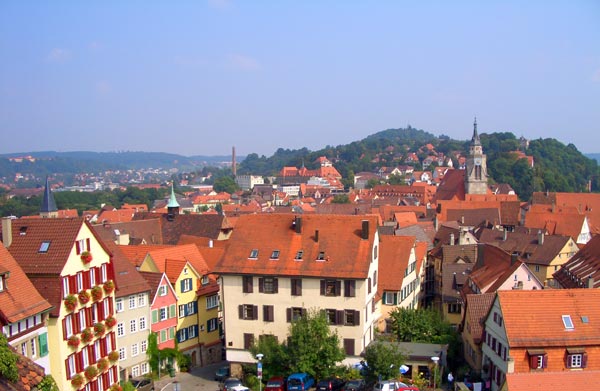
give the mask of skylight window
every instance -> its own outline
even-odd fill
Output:
[[[322,251],[318,253],[317,259],[318,261],[322,261],[325,260],[325,253]]]
[[[278,250],[273,250],[272,254],[271,255],[271,259],[279,259],[280,251]]]
[[[258,258],[258,254],[259,250],[257,249],[252,249],[250,254],[249,258],[256,259]]]
[[[562,320],[564,325],[567,330],[572,330],[574,329],[574,325],[573,323],[570,315],[562,315]]]
[[[303,250],[299,250],[296,255],[295,259],[298,260],[302,260],[303,254]]]
[[[49,250],[50,242],[51,241],[43,241],[40,246],[40,247],[38,251],[40,253],[45,253]]]
[[[582,323],[587,324],[589,321],[588,316],[581,316],[581,319]]]

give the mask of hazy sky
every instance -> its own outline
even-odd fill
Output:
[[[172,152],[187,155],[226,155],[234,144],[239,156],[254,152],[270,156],[278,147],[319,149],[327,145],[347,144],[383,129],[411,126],[466,141],[471,136],[473,117],[477,115],[480,132],[508,131],[531,139],[551,137],[577,146],[581,152],[600,152],[600,0],[530,1],[252,1],[248,0],[170,1],[1,1],[0,6],[0,153],[49,150],[134,151]]]

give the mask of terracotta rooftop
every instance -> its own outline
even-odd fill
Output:
[[[45,375],[45,371],[43,367],[37,364],[30,359],[17,352],[11,347],[11,349],[17,357],[17,363],[16,363],[18,375],[18,379],[16,383],[13,383],[9,381],[2,376],[0,376],[0,390],[7,391],[28,391],[37,390],[37,386],[41,383]]]
[[[585,371],[536,372],[536,371],[521,373],[512,373],[506,374],[506,381],[507,391],[520,391],[531,390],[556,391],[595,390],[600,388],[600,370],[587,370]]]
[[[208,273],[209,269],[205,259],[195,244],[187,244],[185,245],[181,245],[173,246],[161,249],[156,249],[148,252],[148,254],[159,269],[160,270],[167,273],[167,275],[172,283],[173,271],[172,267],[165,266],[165,262],[170,261],[182,261],[189,262],[200,275],[204,275]]]
[[[500,214],[498,208],[482,208],[480,209],[451,209],[447,210],[447,220],[460,222],[459,223],[464,226],[478,226],[482,224],[492,224],[494,225],[501,224]]]
[[[185,234],[211,238],[217,240],[222,233],[227,232],[232,229],[225,216],[217,214],[178,214],[170,221],[166,214],[148,213],[135,213],[134,220],[160,219],[160,223],[162,235],[162,242],[165,244],[177,244],[181,235]]]
[[[480,343],[483,335],[483,324],[496,296],[495,291],[494,293],[472,294],[465,295],[465,318],[468,319],[471,328],[470,333],[475,343]]]
[[[600,288],[600,236],[595,236],[553,275],[554,277],[561,286],[567,288],[582,288],[591,283],[594,288]]]
[[[516,290],[502,290],[497,292],[508,340],[511,347],[559,346],[579,346],[600,345],[600,289],[548,289],[528,291]],[[573,325],[573,329],[567,329],[562,319],[565,315],[569,315]]]
[[[381,296],[384,291],[400,291],[403,283],[405,269],[407,268],[410,260],[410,256],[414,246],[416,238],[409,236],[380,236],[379,265],[379,275],[378,292]]]
[[[112,258],[115,276],[115,284],[117,288],[115,292],[116,297],[122,297],[143,292],[148,292],[150,288],[145,279],[140,274],[136,268],[121,251],[124,246],[118,246],[111,242],[106,243],[113,253],[113,260]]]
[[[140,244],[144,243],[150,245],[155,245],[162,244],[162,237],[159,219],[151,219],[145,220],[123,222],[113,222],[106,224],[97,224],[93,226],[97,233],[106,241],[116,241],[120,235],[129,235],[129,244]]]

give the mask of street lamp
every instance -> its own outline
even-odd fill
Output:
[[[434,363],[434,380],[433,378],[434,391],[436,388],[437,371],[438,363],[440,357],[436,356],[431,357],[431,359]]]
[[[261,361],[264,356],[262,353],[258,353],[257,355],[256,353],[256,359],[258,360],[257,365],[257,377],[259,381],[259,391],[262,391],[262,363]]]

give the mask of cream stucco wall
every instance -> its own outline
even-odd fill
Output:
[[[143,375],[141,365],[148,362],[146,352],[142,350],[142,345],[146,343],[146,348],[151,325],[151,316],[149,302],[149,292],[143,292],[117,298],[123,300],[123,310],[116,313],[117,322],[123,325],[124,334],[120,336],[117,331],[117,343],[119,350],[124,349],[126,358],[119,360],[123,379],[127,379],[130,374],[137,375]],[[131,324],[133,320],[135,323],[135,331],[131,332]],[[145,327],[143,329],[139,326],[144,318]],[[130,299],[133,298],[132,303],[135,303],[135,307],[130,307]],[[139,373],[136,374],[133,367],[138,366]],[[137,348],[137,354],[134,353]]]

